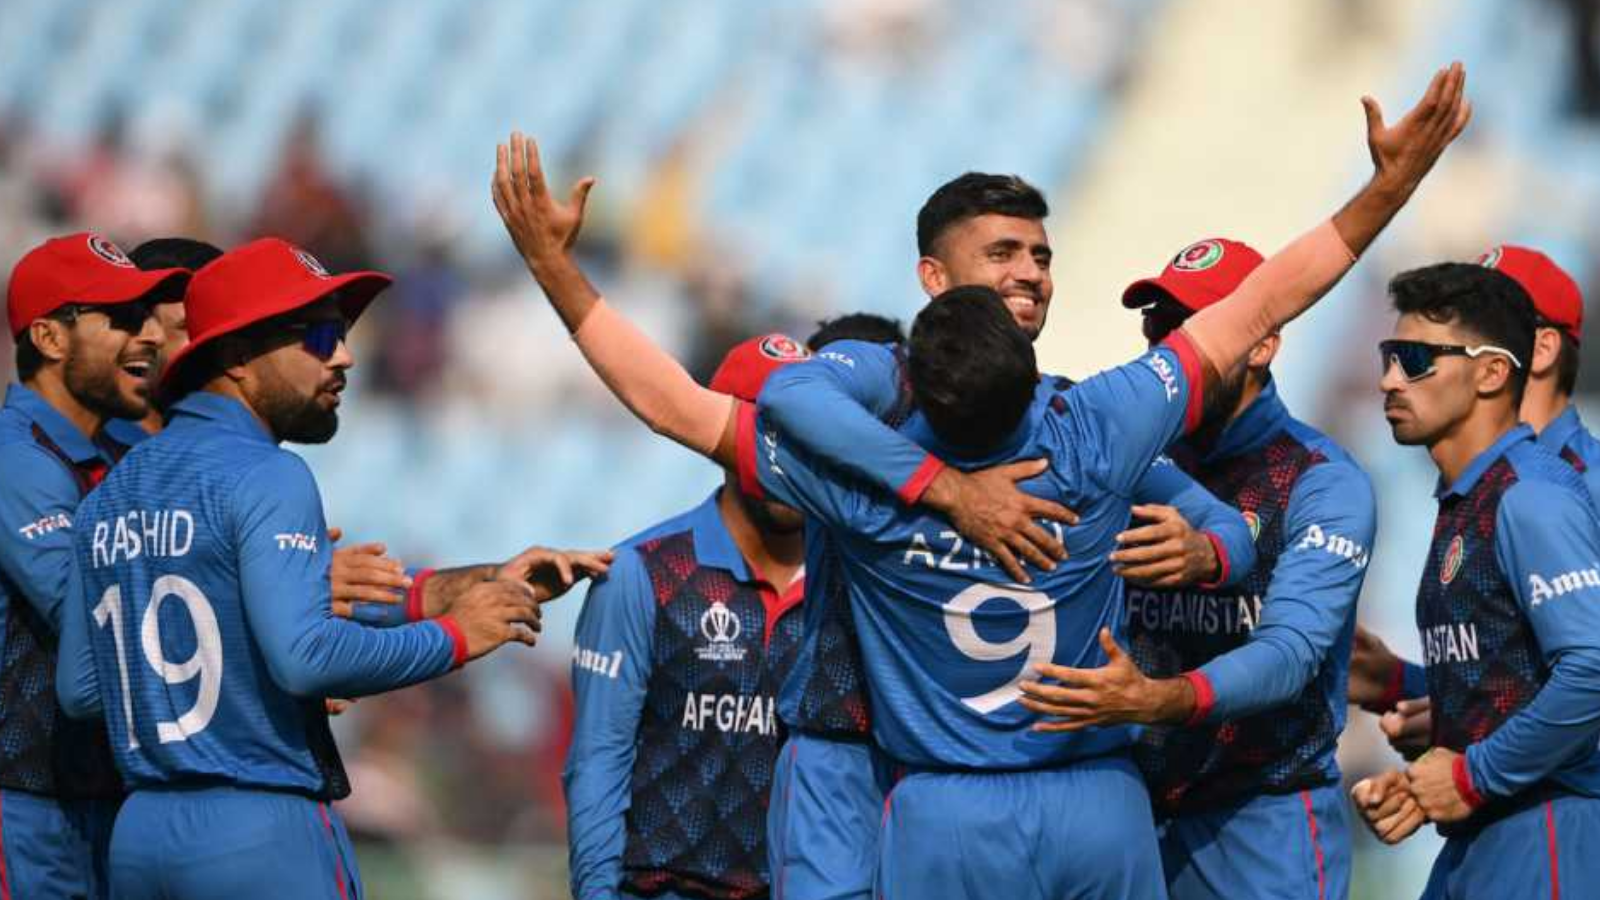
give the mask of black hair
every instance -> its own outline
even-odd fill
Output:
[[[917,238],[919,255],[932,256],[937,241],[951,227],[970,218],[991,214],[1041,221],[1049,215],[1047,202],[1039,190],[1018,176],[968,172],[940,186],[923,205],[917,216]]]
[[[1032,341],[1017,324],[999,294],[990,287],[969,285],[953,288],[934,298],[914,319],[909,345],[908,373],[914,398],[938,437],[960,449],[980,451],[993,447],[1017,426],[1030,404],[1039,378]]]
[[[805,341],[808,347],[813,353],[838,340],[854,340],[885,344],[904,344],[906,337],[900,320],[870,313],[857,312],[818,322],[817,330]]]
[[[180,268],[195,272],[224,254],[221,249],[207,242],[183,237],[168,237],[149,240],[134,248],[128,255],[138,268],[145,271],[169,268]],[[182,301],[187,281],[172,280],[157,286],[146,298],[152,303],[164,303]]]
[[[1515,355],[1518,365],[1513,366],[1509,381],[1513,405],[1520,405],[1531,362],[1536,324],[1536,314],[1530,298],[1517,282],[1502,272],[1479,265],[1448,262],[1404,272],[1392,278],[1389,288],[1395,310],[1402,314],[1415,314],[1435,323],[1457,326],[1487,343],[1501,348]]]
[[[1576,391],[1581,355],[1579,345],[1564,328],[1553,325],[1547,326],[1557,328],[1560,335],[1561,345],[1557,360],[1557,387],[1559,392],[1569,397]]]

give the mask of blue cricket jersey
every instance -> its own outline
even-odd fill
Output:
[[[1096,636],[1101,626],[1120,630],[1123,585],[1108,562],[1116,534],[1128,526],[1133,489],[1167,445],[1198,421],[1201,401],[1198,357],[1181,331],[1168,344],[1060,394],[1036,397],[1017,429],[990,455],[971,459],[940,443],[918,414],[907,423],[905,434],[931,453],[965,467],[979,468],[1044,456],[1052,461],[1051,469],[1022,487],[1079,511],[1081,523],[1062,534],[1070,557],[1052,572],[1039,572],[1028,586],[1010,584],[994,561],[965,543],[946,521],[906,506],[894,495],[827,468],[770,422],[763,408],[744,411],[739,424],[741,471],[747,489],[799,508],[832,538],[840,576],[861,645],[870,691],[874,737],[891,756],[917,767],[997,770],[1040,768],[1128,748],[1133,729],[1118,726],[1067,735],[1032,732],[1039,717],[1018,705],[1019,685],[1042,662],[1093,668],[1106,662]],[[819,359],[850,371],[862,368],[855,355],[888,352],[871,344],[847,350],[835,343]]]
[[[133,449],[80,507],[74,535],[75,583],[64,618],[56,687],[68,712],[81,718],[103,712],[119,767],[132,788],[172,784],[221,783],[338,798],[349,791],[327,724],[323,697],[361,697],[442,675],[464,657],[464,643],[452,627],[433,622],[381,630],[333,617],[330,604],[330,550],[317,484],[302,459],[278,445],[243,403],[204,391],[180,401],[166,430]]]
[[[763,414],[821,465],[855,474],[911,506],[942,465],[938,458],[905,435],[903,427],[915,409],[907,382],[903,349],[868,342],[842,341],[831,344],[813,361],[779,368],[768,380],[760,399]],[[860,653],[833,537],[823,528],[810,528],[807,543],[807,599],[803,612],[805,628],[797,660],[780,696],[779,713],[788,726],[817,736],[858,741],[870,736],[871,722]],[[1236,584],[1253,569],[1256,548],[1248,525],[1240,513],[1219,500],[1165,457],[1158,457],[1133,489],[1134,502],[1172,505],[1212,541],[1222,567],[1220,584]],[[1045,376],[1040,381],[1034,400],[1064,411],[1064,393],[1075,385],[1065,377]],[[746,466],[745,479],[754,478],[754,468]]]
[[[1538,444],[1566,461],[1581,476],[1590,496],[1600,506],[1600,443],[1584,425],[1574,404],[1570,404],[1537,435]],[[1401,684],[1398,698],[1412,699],[1428,696],[1425,666],[1402,660]]]
[[[1284,793],[1338,782],[1335,748],[1345,720],[1348,666],[1357,602],[1377,528],[1375,502],[1369,479],[1351,457],[1327,437],[1291,417],[1270,381],[1260,395],[1224,429],[1202,459],[1187,447],[1174,454],[1216,495],[1242,509],[1257,534],[1258,568],[1237,590],[1199,587],[1158,591],[1130,586],[1128,598],[1130,651],[1147,676],[1187,676],[1196,687],[1197,707],[1188,724],[1145,729],[1136,754],[1158,809],[1171,814],[1225,806],[1258,793]]]
[[[1473,788],[1490,800],[1510,798],[1526,790],[1551,785],[1589,796],[1600,796],[1600,560],[1600,521],[1582,480],[1572,468],[1538,444],[1526,425],[1512,429],[1479,455],[1453,483],[1438,487],[1439,510],[1432,546],[1419,584],[1417,611],[1432,709],[1432,744],[1466,753]]]

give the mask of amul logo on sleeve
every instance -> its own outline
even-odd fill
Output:
[[[1205,240],[1191,245],[1179,253],[1172,262],[1172,268],[1181,271],[1201,271],[1211,268],[1221,261],[1225,251],[1223,245],[1218,240]]]
[[[736,643],[742,632],[742,625],[737,614],[719,600],[712,603],[701,615],[699,622],[700,631],[709,643],[696,649],[696,656],[703,661],[726,662],[742,662],[746,654],[746,649]]]
[[[1456,535],[1452,540],[1447,549],[1443,559],[1439,576],[1441,584],[1448,585],[1452,583],[1463,565],[1465,553],[1464,540],[1461,535]]]

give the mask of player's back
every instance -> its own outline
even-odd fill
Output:
[[[348,791],[320,698],[294,697],[280,685],[255,640],[244,605],[240,538],[253,511],[238,504],[241,488],[271,489],[271,469],[300,461],[236,418],[248,412],[238,406],[229,416],[177,416],[168,430],[136,447],[83,504],[75,549],[87,600],[91,606],[90,635],[101,698],[119,765],[131,787],[208,782],[295,790],[337,797]],[[329,554],[319,529],[274,535],[280,553]]]

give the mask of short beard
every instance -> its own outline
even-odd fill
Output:
[[[74,354],[67,359],[63,371],[64,382],[69,393],[86,408],[108,419],[141,419],[149,412],[148,397],[132,400],[122,394],[117,383],[118,369],[113,361],[112,365],[95,367],[84,357]]]
[[[275,377],[268,383],[264,383],[258,396],[251,399],[254,409],[279,441],[301,444],[321,444],[330,441],[339,428],[337,409],[325,410],[317,403],[316,394],[305,398],[283,381]]]

